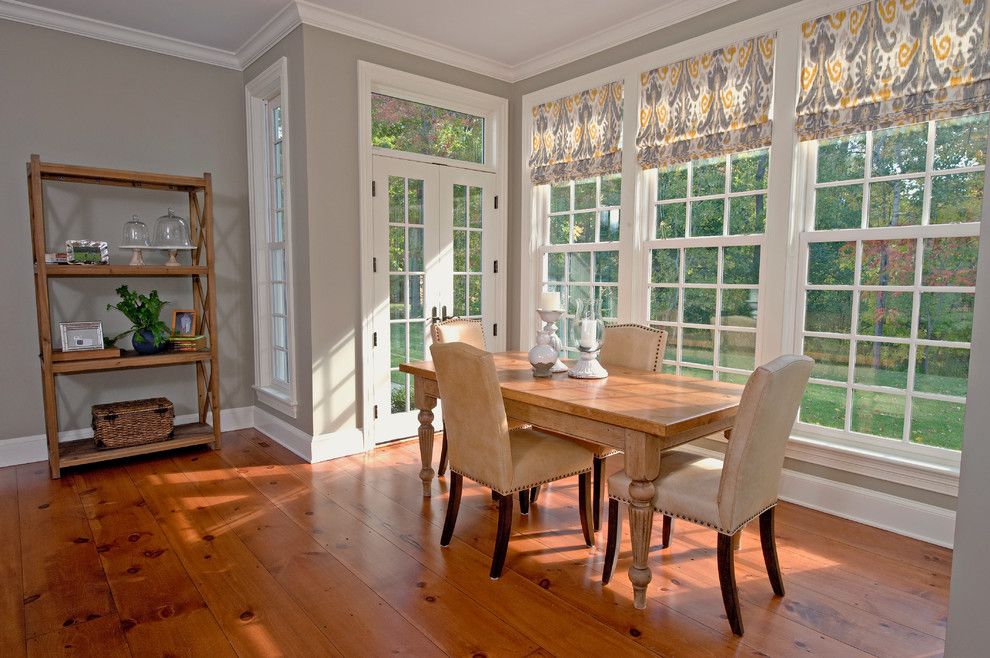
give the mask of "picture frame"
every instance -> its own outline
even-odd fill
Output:
[[[63,352],[98,350],[104,350],[102,322],[97,322],[59,322],[62,348]]]
[[[171,328],[174,336],[191,336],[195,335],[197,314],[195,310],[189,309],[177,309],[173,311]]]

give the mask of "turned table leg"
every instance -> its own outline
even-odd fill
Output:
[[[432,464],[435,431],[433,425],[434,415],[433,411],[437,403],[437,398],[427,392],[426,382],[417,377],[415,383],[415,404],[419,410],[418,419],[420,424],[418,430],[418,436],[420,448],[422,468],[419,475],[422,481],[424,497],[430,497],[432,480],[435,474]]]
[[[638,609],[646,609],[646,589],[653,577],[648,562],[648,557],[654,512],[653,501],[655,490],[653,481],[659,474],[660,446],[656,438],[637,432],[626,430],[625,470],[632,479],[630,486],[629,524],[632,547],[632,563],[629,569],[629,577],[634,589],[634,607]]]

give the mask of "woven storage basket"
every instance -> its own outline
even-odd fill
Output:
[[[96,405],[92,406],[94,437],[97,449],[110,449],[164,441],[172,438],[174,426],[174,404],[164,397]]]

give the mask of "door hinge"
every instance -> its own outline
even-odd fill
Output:
[[[379,416],[378,411],[378,405],[374,405],[373,409],[373,413],[374,419],[376,419],[377,420]]]
[[[493,268],[493,272],[494,274],[498,274],[499,270],[499,265],[498,260],[495,260],[494,263]]]
[[[372,341],[372,345],[373,347],[377,347],[378,343],[377,338],[377,332],[373,332]]]
[[[497,210],[498,208],[498,202],[499,198],[498,195],[495,195],[494,198],[494,209]]]
[[[493,337],[497,337],[498,333],[498,326],[496,322],[494,325],[493,323]]]
[[[376,183],[373,179],[372,184],[372,196],[375,197],[376,195]]]
[[[377,258],[375,257],[373,257],[373,273],[376,273],[377,271]]]

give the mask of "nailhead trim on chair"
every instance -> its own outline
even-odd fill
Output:
[[[607,328],[618,328],[633,327],[643,329],[652,332],[662,334],[667,334],[666,331],[645,325],[633,323],[625,323],[623,324],[613,324],[607,325]],[[661,360],[663,355],[660,349],[660,342],[658,342],[653,364],[652,372],[658,372]]]
[[[481,320],[477,320],[458,317],[454,316],[441,321],[435,322],[431,325],[431,335],[434,342],[443,343],[439,335],[439,328],[446,324],[455,322],[470,323],[476,324],[482,327],[482,339],[484,343],[483,324]]]
[[[586,469],[572,472],[551,478],[535,482],[509,490],[501,490],[487,482],[471,475],[458,469],[451,467],[451,471],[456,472],[463,476],[468,478],[483,486],[491,489],[501,495],[510,495],[520,491],[527,490],[537,486],[567,478],[576,475],[590,473],[592,469],[590,466]]]
[[[776,500],[756,514],[750,517],[731,531],[723,529],[722,527],[684,515],[678,514],[660,509],[654,506],[654,512],[681,519],[713,529],[722,534],[733,535],[747,524],[755,519],[770,508],[775,507],[778,501]],[[615,496],[610,493],[609,498],[632,505],[632,500],[617,496]]]

